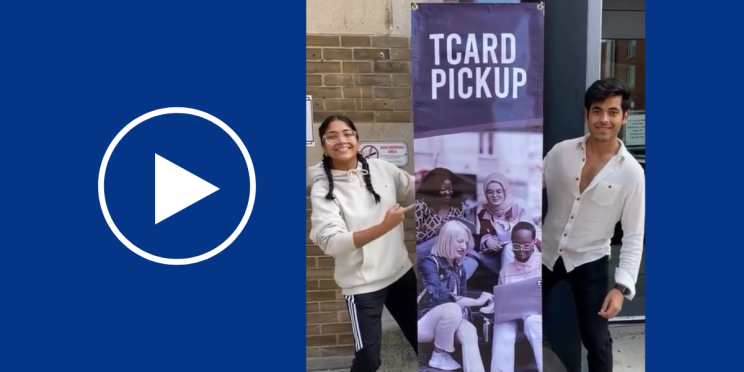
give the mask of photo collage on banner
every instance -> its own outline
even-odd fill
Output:
[[[539,4],[484,4],[422,3],[412,8],[412,41],[414,120],[414,156],[417,191],[416,212],[416,269],[419,280],[419,371],[510,372],[542,371],[541,227],[542,179],[543,71],[544,12]]]

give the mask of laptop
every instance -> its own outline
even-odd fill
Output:
[[[530,278],[517,282],[494,286],[493,292],[494,298],[494,323],[499,323],[521,319],[527,316],[542,313],[542,297],[541,278]]]

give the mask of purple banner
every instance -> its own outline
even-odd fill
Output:
[[[414,165],[417,185],[415,211],[416,225],[416,269],[419,282],[418,309],[419,371],[508,372],[542,372],[542,324],[541,257],[543,73],[543,12],[538,4],[480,4],[424,3],[412,11],[412,39],[414,122]]]
[[[438,4],[421,4],[412,13],[412,49],[416,52],[412,55],[414,124],[416,138],[452,133],[452,124],[457,123],[457,130],[520,129],[541,125],[543,114],[542,97],[544,54],[544,13],[534,4],[469,4],[442,3]]]

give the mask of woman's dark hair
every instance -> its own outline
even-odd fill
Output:
[[[326,118],[319,127],[319,136],[323,145],[325,141],[325,135],[330,124],[335,121],[339,121],[343,122],[354,132],[357,139],[359,138],[357,130],[352,120],[345,116],[339,115],[334,115]],[[368,162],[361,153],[357,152],[357,159],[362,165],[362,169],[366,171],[363,177],[366,188],[374,197],[376,203],[380,203],[380,196],[375,191],[372,185]],[[336,199],[333,195],[334,185],[333,177],[331,172],[332,168],[332,160],[327,153],[323,153],[322,164],[329,182],[329,190],[325,199],[332,200]]]
[[[594,82],[587,90],[585,94],[584,104],[587,111],[591,109],[591,105],[597,103],[602,102],[611,97],[621,96],[622,98],[621,108],[624,113],[630,109],[632,99],[631,96],[631,90],[623,84],[620,80],[612,78],[605,78]]]
[[[440,198],[441,186],[448,179],[452,184],[453,190],[453,194],[448,204],[453,207],[460,208],[462,203],[462,191],[459,186],[458,176],[446,168],[434,168],[425,176],[417,190],[417,197],[421,199],[430,207],[434,207],[443,202]]]

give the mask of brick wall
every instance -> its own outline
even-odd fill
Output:
[[[307,35],[307,60],[306,64],[307,76],[307,94],[313,97],[315,122],[319,122],[329,115],[338,114],[346,115],[356,122],[372,123],[379,122],[412,123],[411,78],[411,62],[410,37],[372,36]]]

